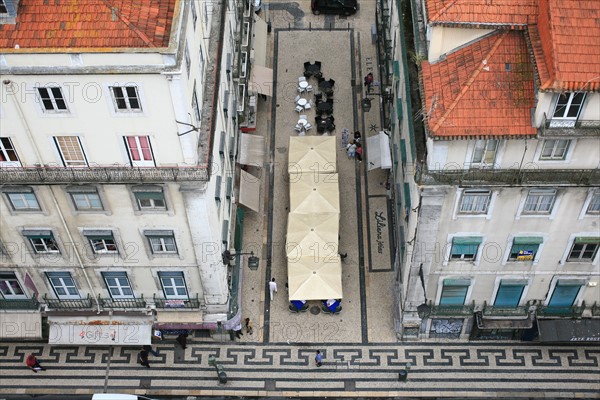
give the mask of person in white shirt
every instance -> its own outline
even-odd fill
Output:
[[[273,279],[269,282],[270,298],[272,301],[273,299],[274,293],[277,293],[277,285],[275,281],[275,278],[271,278]]]

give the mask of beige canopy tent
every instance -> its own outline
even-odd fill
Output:
[[[321,258],[317,259],[313,257],[302,257],[295,260],[288,260],[288,274],[289,300],[315,300],[340,299],[343,297],[342,290],[342,273],[341,260],[337,254],[333,257]]]
[[[288,173],[298,173],[307,172],[321,174],[327,174],[336,173],[336,138],[333,136],[291,136],[289,146]]]
[[[288,224],[286,250],[287,255],[289,259],[296,259],[300,257],[330,257],[338,254],[339,213],[297,214],[292,213],[288,215]]]
[[[321,174],[308,173],[304,174],[290,174],[290,212],[303,214],[322,213],[340,213],[340,208],[339,193],[338,174]]]

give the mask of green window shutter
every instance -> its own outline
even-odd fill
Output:
[[[396,98],[396,109],[397,119],[402,122],[403,116],[402,99],[400,98]]]
[[[530,245],[535,244],[539,245],[539,244],[543,243],[543,237],[515,237],[514,240],[514,245]]]
[[[406,144],[405,139],[400,139],[400,149],[402,164],[405,165],[407,161],[407,157]]]
[[[586,280],[584,279],[559,279],[557,282],[556,286],[582,286],[586,284]]]
[[[221,199],[221,187],[222,177],[219,175],[216,176],[215,187],[215,200],[220,201]]]
[[[53,237],[52,232],[51,230],[22,230],[22,235],[32,239],[45,238],[51,238]]]
[[[395,61],[397,60],[393,61],[393,70],[394,78],[399,79],[400,75],[400,65],[399,61]]]
[[[452,247],[451,252],[453,255],[474,254],[478,253],[477,252],[478,244],[457,244],[453,243]]]
[[[226,182],[226,198],[229,199],[231,198],[233,187],[233,178],[231,177],[227,177]]]
[[[452,241],[454,243],[452,244],[461,245],[478,245],[482,243],[483,239],[482,237],[468,236],[464,236],[466,237],[454,237]]]
[[[409,183],[405,182],[404,185],[405,205],[406,208],[408,208],[407,212],[409,212],[412,207],[411,206],[410,188]]]
[[[164,199],[164,196],[162,192],[134,192],[135,197],[138,199],[149,199],[160,200]]]
[[[443,284],[445,286],[470,286],[471,282],[469,279],[444,279]]]
[[[600,243],[600,237],[578,237],[576,238],[575,239],[575,243],[578,244],[596,244]]]

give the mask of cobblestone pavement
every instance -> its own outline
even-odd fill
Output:
[[[515,345],[507,343],[463,344],[447,343],[395,344],[380,344],[360,345],[349,343],[321,346],[276,344],[264,345],[229,343],[190,342],[185,351],[171,343],[160,344],[158,357],[150,356],[150,369],[135,364],[138,347],[57,347],[39,343],[0,345],[0,394],[86,394],[102,392],[133,393],[149,396],[217,395],[234,396],[394,397],[416,397],[541,398],[600,398],[600,347]],[[48,371],[33,373],[25,367],[25,356],[34,351]],[[206,363],[211,354],[224,366],[229,381],[224,385],[218,383],[215,369]],[[316,348],[324,354],[323,367],[315,367],[314,356]],[[407,363],[411,363],[406,382],[399,381],[399,372],[405,369]]]

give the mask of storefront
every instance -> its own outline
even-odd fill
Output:
[[[592,319],[587,318],[583,319],[538,319],[539,331],[539,341],[543,343],[578,342],[600,342],[600,319]]]
[[[498,317],[494,318],[484,317],[480,311],[475,314],[475,321],[469,339],[472,340],[523,340],[530,341],[537,333],[537,328],[532,317],[528,316],[524,318],[502,318]]]
[[[93,315],[85,316],[48,316],[49,329],[49,344],[83,345],[146,345],[151,343],[153,316],[128,314],[124,315]]]

